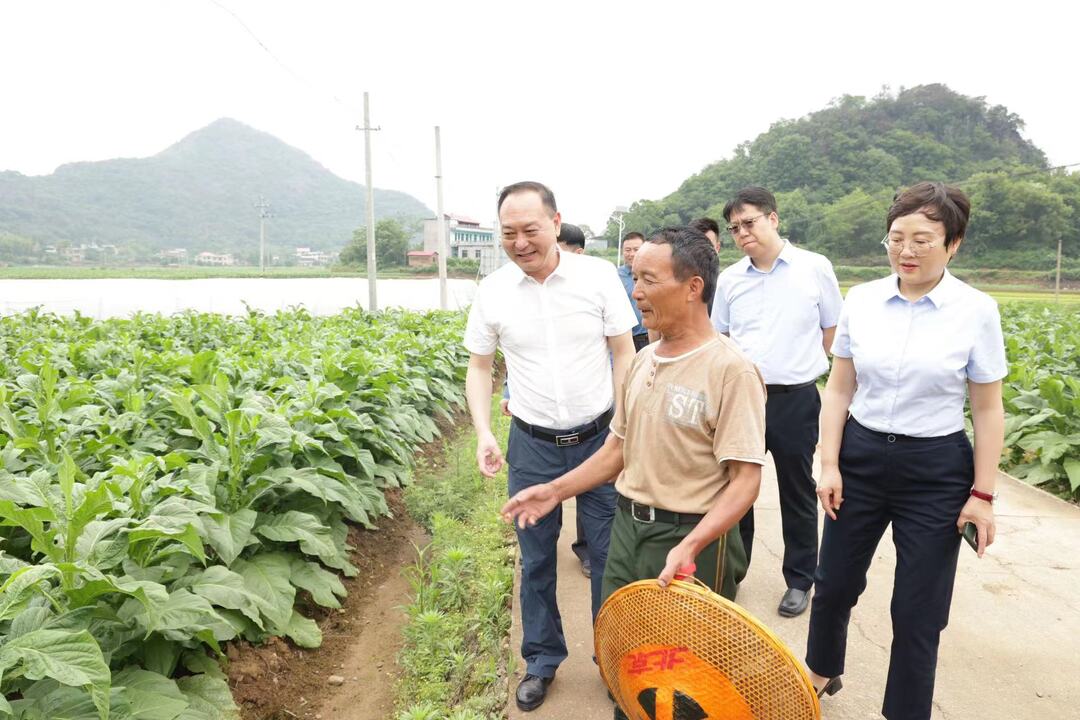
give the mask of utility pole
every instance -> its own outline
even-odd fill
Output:
[[[260,234],[259,261],[260,275],[265,275],[265,221],[270,216],[270,205],[260,194],[259,201],[255,206],[260,212]]]
[[[1059,236],[1057,252],[1056,265],[1055,290],[1054,295],[1055,299],[1055,303],[1060,303],[1061,268],[1063,244],[1063,234]]]
[[[371,156],[371,147],[370,132],[381,130],[381,127],[371,127],[370,122],[368,93],[364,91],[364,125],[355,129],[363,130],[365,139],[365,166],[366,200],[367,263],[367,271],[369,288],[369,303],[368,310],[374,313],[377,309],[375,232]]]
[[[438,264],[440,291],[440,306],[442,310],[448,310],[447,271],[447,247],[446,226],[443,201],[441,151],[440,127],[435,125],[436,183],[437,187],[438,239]]]
[[[629,210],[623,206],[617,206],[612,215],[615,219],[618,225],[617,255],[616,262],[617,267],[621,266],[622,262],[622,251],[621,251],[623,235],[625,226],[623,216]]]

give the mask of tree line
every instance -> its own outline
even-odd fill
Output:
[[[663,199],[635,201],[624,218],[626,229],[646,232],[668,225],[681,225],[701,215],[721,219],[723,205],[741,186],[760,185],[770,188],[777,196],[782,233],[791,240],[846,264],[880,263],[878,243],[885,233],[885,215],[896,191],[921,180],[941,180],[961,186],[972,199],[973,209],[964,252],[965,261],[991,267],[1046,269],[1052,263],[1060,237],[1067,257],[1080,258],[1080,175],[1049,167],[1044,153],[1022,136],[1023,120],[1000,105],[989,106],[983,98],[966,97],[942,85],[926,85],[891,93],[887,89],[873,99],[846,95],[824,109],[796,120],[782,120],[752,141],[739,144],[730,158],[708,165]],[[612,221],[604,234],[614,239],[618,230]]]

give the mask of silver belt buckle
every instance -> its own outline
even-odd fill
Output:
[[[556,445],[560,447],[574,446],[580,443],[580,433],[573,433],[571,434],[555,436]]]
[[[631,513],[632,517],[636,522],[647,523],[651,524],[655,522],[655,507],[644,505],[631,501]],[[639,514],[639,510],[648,510],[647,514],[643,517]]]

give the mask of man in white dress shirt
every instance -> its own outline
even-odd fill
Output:
[[[521,182],[503,188],[498,205],[503,247],[512,261],[481,281],[469,317],[464,344],[471,354],[466,383],[467,399],[478,438],[477,459],[481,473],[492,478],[505,463],[490,426],[492,386],[491,373],[496,349],[502,349],[514,385],[508,408],[513,417],[505,462],[509,467],[509,494],[552,480],[575,468],[603,445],[627,369],[635,353],[630,331],[638,323],[613,265],[605,260],[560,251],[556,244],[561,222],[552,191],[538,182]],[[560,663],[568,656],[556,599],[556,547],[563,517],[558,509],[533,526],[517,529],[522,571],[520,602],[523,632],[521,653],[526,662],[526,674],[516,690],[517,707],[527,711],[539,707]],[[577,511],[582,517],[590,556],[593,618],[599,610],[600,592],[616,499],[614,486],[606,484],[577,497]]]
[[[721,271],[712,310],[713,326],[730,336],[758,367],[767,385],[766,444],[776,466],[784,542],[783,573],[787,588],[778,608],[779,615],[793,618],[806,610],[817,561],[818,545],[815,484],[812,475],[812,461],[817,440],[820,400],[815,381],[829,369],[826,352],[831,345],[843,300],[830,262],[824,256],[798,248],[779,236],[776,197],[763,187],[742,188],[722,211],[734,241],[747,257]],[[739,524],[748,563],[752,555],[754,520],[752,507]]]

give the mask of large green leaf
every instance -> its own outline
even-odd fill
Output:
[[[171,591],[165,602],[161,605],[159,614],[156,619],[149,616],[143,606],[132,601],[120,608],[120,619],[136,621],[147,632],[154,630],[161,632],[166,638],[181,641],[188,639],[203,631],[211,631],[223,621],[206,599],[185,588]]]
[[[322,633],[315,621],[301,615],[294,610],[288,624],[284,629],[285,635],[300,647],[315,648],[320,646],[322,642]]]
[[[202,519],[205,537],[221,559],[227,566],[231,566],[236,559],[250,541],[257,514],[253,509],[243,509],[231,514],[224,513],[218,516],[204,515]]]
[[[62,554],[55,543],[56,531],[45,524],[56,522],[56,516],[50,508],[45,507],[23,508],[16,505],[10,500],[0,500],[0,526],[19,527],[23,528],[32,538],[31,549],[59,562],[62,558]]]
[[[134,667],[129,667],[115,674],[112,680],[114,687],[122,690],[128,701],[131,720],[175,720],[188,707],[189,703],[174,681],[157,673]]]
[[[1080,489],[1080,459],[1072,458],[1068,458],[1063,461],[1064,469],[1069,480],[1071,490],[1075,493]]]
[[[1073,444],[1070,438],[1053,431],[1047,430],[1030,434],[1021,439],[1018,444],[1026,450],[1037,452],[1044,465],[1059,458],[1069,451]]]
[[[32,507],[48,507],[50,502],[46,493],[50,479],[47,473],[34,473],[29,476],[18,476],[3,470],[0,474],[0,500],[9,500],[17,504]]]
[[[122,517],[105,520],[95,520],[88,522],[79,535],[76,544],[75,559],[105,569],[113,567],[121,562],[126,555],[128,544],[128,537],[119,532],[132,523],[128,517]]]
[[[314,516],[307,513],[292,510],[276,515],[260,515],[255,531],[268,539],[283,542],[298,542],[302,552],[318,557],[324,564],[335,567],[347,562],[334,542],[330,529]]]
[[[291,615],[295,599],[295,590],[289,579],[292,572],[289,556],[284,553],[269,552],[258,554],[248,560],[238,560],[234,565],[234,570],[242,576],[246,586],[257,600],[260,610],[273,627],[284,627],[288,622]]]
[[[189,704],[189,708],[180,715],[178,720],[239,720],[240,716],[228,686],[224,679],[216,678],[206,674],[201,674],[180,678],[177,683]]]
[[[88,688],[102,719],[108,719],[109,703],[110,672],[97,643],[87,630],[75,632],[47,629],[41,629],[13,639],[0,648],[0,672],[15,667],[20,667],[25,677],[31,680],[51,678],[64,685]]]
[[[70,562],[76,558],[78,547],[78,540],[88,524],[95,520],[97,516],[112,509],[113,505],[113,500],[106,485],[102,484],[85,493],[80,504],[70,515],[66,532],[66,541],[71,544],[67,557]]]
[[[259,627],[263,627],[260,612],[260,598],[245,586],[245,578],[221,565],[214,565],[201,572],[196,573],[185,578],[183,584],[196,594],[206,599],[214,605],[225,608],[239,611]]]
[[[168,604],[169,597],[166,588],[159,583],[127,577],[116,577],[102,572],[92,567],[80,567],[80,577],[82,581],[79,585],[67,588],[65,592],[72,606],[77,607],[91,604],[100,597],[112,593],[117,593],[131,597],[142,605],[146,621],[145,635],[157,629],[163,611]]]
[[[60,576],[61,571],[56,565],[50,564],[25,566],[12,573],[0,587],[0,621],[14,618],[29,602],[35,590],[49,596],[52,587],[46,581]],[[42,587],[43,582],[46,586]]]
[[[291,572],[290,579],[293,585],[308,591],[316,603],[325,607],[340,608],[340,603],[336,596],[344,597],[347,593],[345,588],[339,577],[335,574],[327,571],[318,564],[298,558],[293,558],[291,565]]]

